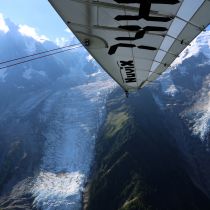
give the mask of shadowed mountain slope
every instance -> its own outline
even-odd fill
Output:
[[[193,182],[186,169],[187,163],[185,159],[175,143],[175,139],[165,124],[165,118],[167,118],[167,114],[164,115],[155,102],[149,88],[145,88],[137,94],[130,95],[129,99],[125,99],[124,94],[118,90],[112,94],[107,103],[107,110],[108,114],[104,126],[101,131],[96,147],[96,165],[90,185],[89,190],[89,201],[88,210],[142,210],[146,209],[157,210],[167,210],[210,209],[210,200]],[[188,130],[186,135],[191,135]]]

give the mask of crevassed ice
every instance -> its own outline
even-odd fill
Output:
[[[7,68],[3,69],[1,69],[0,72],[0,82],[5,82],[5,78],[7,77]]]
[[[83,188],[89,172],[93,155],[94,148],[97,131],[103,119],[105,111],[104,107],[107,94],[114,88],[114,84],[111,79],[97,80],[80,86],[74,87],[65,91],[57,92],[49,98],[44,107],[40,119],[45,121],[48,126],[45,135],[46,139],[43,158],[40,172],[35,181],[32,192],[35,197],[34,204],[39,208],[45,210],[78,210],[81,208],[82,194]],[[102,78],[101,73],[97,77]]]
[[[194,134],[199,136],[202,141],[203,141],[206,139],[206,135],[209,133],[210,129],[210,74],[207,76],[202,88],[197,97],[197,99],[195,103],[192,107],[191,109],[186,112],[186,115],[190,120],[193,116],[192,123],[192,131]]]
[[[173,84],[171,85],[170,85],[166,91],[165,92],[165,93],[174,97],[178,91],[175,85]]]
[[[210,129],[210,99],[208,103],[203,109],[202,111],[201,109],[201,112],[197,114],[196,120],[194,122],[193,129],[193,133],[200,136],[201,140],[205,140],[205,138]],[[209,95],[210,97],[210,93],[209,91]]]

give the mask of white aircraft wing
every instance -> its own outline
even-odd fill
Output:
[[[103,68],[124,90],[129,91],[135,90],[144,87],[147,83],[156,79],[161,73],[165,71],[178,56],[190,43],[195,37],[203,31],[210,22],[210,0],[48,0],[70,29],[94,58]]]

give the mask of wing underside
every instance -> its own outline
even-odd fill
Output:
[[[206,0],[102,0],[49,0],[52,5],[70,29],[83,44],[89,52],[111,77],[125,90],[130,91],[144,87],[148,83],[154,80],[165,71],[178,56],[190,43],[197,35],[203,31],[210,21],[210,1]]]

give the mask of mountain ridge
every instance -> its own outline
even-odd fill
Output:
[[[118,210],[162,209],[210,209],[210,200],[192,181],[185,169],[187,165],[179,150],[170,141],[174,141],[172,136],[164,128],[164,122],[160,123],[161,115],[157,117],[157,113],[154,112],[153,118],[148,118],[148,106],[142,105],[147,101],[145,97],[152,98],[151,93],[149,97],[146,88],[137,96],[131,96],[129,102],[123,102],[130,105],[132,114],[128,114],[133,121],[130,125],[127,123],[119,130],[111,136],[107,136],[107,131],[111,132],[110,121],[114,120],[113,116],[113,112],[118,112],[121,103],[119,99],[119,92],[112,95],[111,101],[116,98],[116,104],[112,103],[108,104],[108,116],[101,134],[96,145],[96,160],[97,164],[91,180],[88,195],[89,198],[87,210],[102,209]],[[136,102],[137,98],[140,101],[141,97],[144,98],[144,102]],[[127,112],[126,107],[119,113],[123,112]],[[140,112],[138,108],[142,108]],[[154,122],[156,126],[154,129]]]
[[[210,67],[208,63],[209,58],[205,55],[200,53],[195,56],[189,57],[171,71],[166,73],[151,85],[134,94],[130,94],[127,100],[120,90],[116,90],[109,98],[107,104],[107,115],[106,119],[96,143],[96,162],[85,197],[85,209],[89,210],[102,209],[116,210],[171,209],[210,209],[210,185],[209,181],[210,171],[209,163],[210,159],[209,148],[209,140],[210,130],[208,126],[209,121],[207,116],[206,125],[202,130],[205,134],[195,133],[193,129],[197,126],[196,122],[208,113],[208,107],[209,95],[204,93],[209,92],[209,83]],[[195,116],[197,105],[199,102],[200,106],[200,113]]]
[[[151,199],[153,204],[166,207],[155,199],[156,188],[160,190],[160,198],[170,192],[164,182],[164,176],[159,176],[152,178],[151,171],[159,170],[159,173],[174,178],[166,182],[175,188],[173,192],[180,192],[180,183],[183,183],[185,192],[189,192],[189,196],[180,194],[185,197],[186,204],[181,203],[181,198],[175,194],[174,199],[168,197],[168,202],[174,203],[177,198],[179,207],[185,205],[191,208],[202,207],[209,202],[207,197],[210,193],[210,185],[208,177],[210,176],[209,161],[209,113],[208,109],[209,95],[209,59],[208,54],[209,46],[203,38],[209,36],[208,32],[195,41],[192,50],[188,49],[181,58],[185,58],[171,72],[167,72],[158,80],[148,87],[126,99],[123,93],[119,90],[115,90],[108,101],[107,110],[105,106],[107,97],[115,87],[112,81],[89,56],[86,51],[80,49],[59,55],[5,69],[0,71],[0,115],[0,181],[1,189],[0,208],[38,209],[65,210],[81,208],[82,193],[87,179],[93,158],[96,137],[99,135],[96,145],[96,158],[100,160],[97,165],[100,170],[100,163],[104,167],[100,174],[111,178],[99,185],[98,190],[105,189],[112,180],[120,181],[120,185],[113,183],[109,192],[115,202],[113,207],[110,203],[110,208],[130,209],[140,205],[141,209],[151,207]],[[4,20],[10,30],[5,33],[0,31],[1,58],[5,60],[57,47],[52,41],[40,42],[19,32],[20,27],[8,20]],[[98,132],[107,112],[107,131],[103,132],[103,128]],[[175,171],[180,182],[176,189],[171,180],[176,180],[171,172]],[[111,139],[114,141],[105,141],[99,146],[100,138],[104,135],[104,139]],[[160,167],[163,160],[170,170],[164,170]],[[182,171],[178,173],[169,163],[173,163]],[[145,157],[153,168],[144,163],[140,157]],[[139,146],[145,147],[139,156],[138,151]],[[157,136],[163,138],[162,142],[155,138]],[[143,170],[138,169],[139,160]],[[193,197],[193,204],[187,202]],[[125,190],[118,191],[119,186]],[[149,150],[155,153],[150,156]],[[143,138],[143,142],[136,140]],[[196,194],[199,199],[194,200]],[[196,56],[193,56],[195,48]],[[107,159],[103,158],[108,154]]]
[[[0,70],[0,112],[1,112],[0,123],[0,208],[21,209],[59,209],[66,210],[80,208],[82,191],[89,169],[92,158],[92,152],[94,148],[95,134],[103,118],[104,112],[103,106],[107,95],[113,87],[113,82],[101,70],[99,66],[89,59],[87,52],[79,48],[74,50],[53,56]],[[5,24],[8,28],[7,32],[0,31],[0,45],[2,46],[0,56],[2,60],[7,60],[52,49],[59,47],[50,41],[40,42],[32,37],[27,36],[20,32],[20,27],[9,20],[4,20]]]

